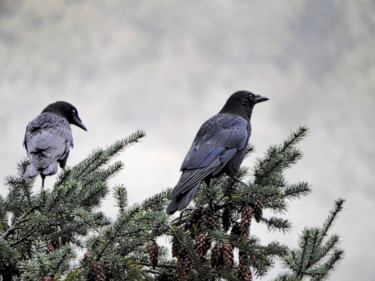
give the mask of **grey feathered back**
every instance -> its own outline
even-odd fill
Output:
[[[27,125],[24,143],[30,163],[24,175],[24,178],[29,178],[37,176],[38,174],[47,175],[55,174],[58,168],[57,165],[59,162],[61,167],[65,167],[67,158],[69,154],[70,149],[73,145],[73,139],[70,125],[65,118],[50,112],[45,112],[38,116]]]

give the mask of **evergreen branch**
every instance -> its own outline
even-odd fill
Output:
[[[139,208],[137,207],[127,213],[127,215],[125,214],[121,216],[121,221],[112,227],[114,231],[112,235],[111,234],[109,228],[102,236],[108,235],[108,238],[104,246],[101,250],[97,255],[97,259],[100,259],[105,252],[107,248],[111,245],[112,241],[117,237],[120,232],[122,228],[139,210]]]
[[[118,161],[111,165],[106,169],[102,169],[96,168],[98,169],[88,174],[83,178],[82,179],[82,184],[88,186],[92,185],[96,182],[100,181],[104,182],[123,168],[123,163],[119,161]]]
[[[34,183],[35,179],[29,179],[27,180],[23,179],[22,175],[16,177],[12,176],[8,176],[6,179],[6,184],[14,190],[15,188],[18,192],[22,193],[23,197],[25,197],[30,208],[32,205],[31,200],[32,202],[32,184]],[[24,163],[22,163],[18,165],[22,165]],[[23,198],[21,199],[23,202]]]
[[[55,187],[59,184],[64,180],[69,178],[73,178],[78,179],[83,178],[89,173],[95,170],[98,165],[94,166],[95,163],[99,161],[104,153],[102,149],[98,149],[90,154],[88,157],[79,163],[71,169],[69,174],[61,176],[61,180],[57,181],[55,185]]]
[[[334,209],[330,211],[330,213],[323,226],[322,231],[321,239],[323,239],[323,237],[327,235],[327,233],[332,225],[333,223],[333,222],[340,211],[342,211],[343,207],[342,207],[345,200],[343,199],[339,199],[335,202],[335,205]]]
[[[290,147],[297,144],[298,143],[305,137],[306,137],[308,132],[308,128],[304,126],[300,126],[288,139],[284,141],[284,143],[282,147],[282,150],[285,151]]]
[[[289,221],[284,219],[273,217],[272,217],[268,219],[264,218],[261,219],[262,222],[266,223],[268,230],[276,231],[277,230],[284,232],[284,233],[290,230],[291,229],[291,225]]]
[[[166,190],[168,191],[163,191],[150,197],[144,201],[143,202],[141,205],[144,210],[148,210],[147,209],[156,211],[157,210],[164,211],[164,208],[166,204],[169,199],[169,196],[171,192],[170,190]]]
[[[54,188],[63,184],[69,179],[70,175],[71,169],[67,167],[66,167],[62,170],[63,171],[59,173],[56,181],[54,185]]]
[[[84,178],[89,174],[99,168],[105,164],[115,155],[125,148],[125,147],[135,143],[145,136],[145,134],[142,130],[138,130],[129,136],[123,139],[117,141],[113,144],[108,147],[104,150],[100,149],[95,151],[84,160],[71,169],[72,171],[69,177],[77,179]]]
[[[307,264],[305,268],[308,270],[313,264],[314,257],[316,256],[316,249],[319,247],[318,240],[320,232],[320,230],[318,229],[312,229],[311,232],[312,232],[312,236],[309,242],[310,244],[309,249],[310,247],[310,250],[308,256],[308,260]]]
[[[305,182],[300,182],[302,183],[292,184],[290,185],[284,190],[283,195],[286,198],[290,199],[294,199],[294,198],[298,199],[311,193],[311,188],[309,184]]]
[[[38,265],[39,265],[43,274],[44,275],[48,274],[48,273],[45,266],[46,266],[46,265],[43,259],[42,260],[42,256],[38,253],[36,253],[36,257],[38,261]]]
[[[175,269],[175,265],[169,264],[159,264],[159,262],[157,266],[156,264],[156,267],[163,268],[171,269]],[[148,267],[151,267],[151,264],[146,262],[138,261],[137,260],[137,264],[140,265]],[[152,273],[159,274],[160,274],[160,273],[156,271]]]
[[[63,254],[56,265],[54,269],[53,275],[56,275],[59,271],[60,267],[65,263],[63,262],[66,262],[68,256],[71,255],[71,251],[70,246],[68,249],[67,247],[65,251],[65,248],[59,250],[64,251]]]
[[[127,192],[126,188],[123,185],[119,185],[114,187],[114,198],[116,199],[117,205],[120,211],[120,213],[124,212],[125,208],[127,205]]]
[[[288,254],[287,254],[283,256],[283,261],[285,265],[289,267],[289,268],[293,273],[294,274],[298,272],[298,266],[297,259],[295,251],[289,249]]]
[[[2,238],[5,239],[16,229],[18,225],[24,222],[26,217],[32,213],[40,207],[37,205],[33,207],[19,217],[16,222],[12,223],[14,224],[2,234]]]
[[[104,181],[97,181],[99,182],[94,182],[92,185],[85,189],[87,193],[83,195],[85,196],[81,199],[81,204],[87,208],[91,208],[100,204],[101,199],[107,194],[108,190],[108,188]]]
[[[306,136],[307,128],[301,126],[280,146],[271,146],[268,150],[264,159],[258,159],[255,169],[254,168],[255,183],[260,184],[265,184],[264,180],[270,177],[275,174],[280,173],[283,168],[286,168],[297,161],[302,156],[301,152],[293,147],[295,145]]]
[[[246,152],[245,157],[247,157],[252,153],[256,150],[255,149],[254,144],[253,146],[250,142],[246,148]]]
[[[25,241],[31,241],[28,239],[34,236],[34,235],[36,231],[34,230],[38,229],[39,226],[40,228],[40,224],[41,223],[37,222],[33,224],[29,226],[30,225],[28,225],[25,233],[17,240],[13,242],[10,246],[13,247]]]
[[[286,255],[288,251],[288,247],[279,243],[280,242],[271,242],[266,246],[267,254],[271,255],[282,256]]]
[[[1,237],[0,238],[0,261],[7,261],[10,263],[14,263],[14,262],[19,254],[18,252]]]
[[[324,265],[327,270],[328,271],[329,271],[334,268],[335,264],[343,258],[344,252],[344,251],[340,249],[336,249],[333,253],[329,259]]]
[[[298,262],[299,263],[298,267],[297,276],[301,278],[303,278],[304,274],[304,269],[305,269],[304,265],[306,262],[306,254],[308,250],[309,245],[309,241],[311,237],[310,231],[309,229],[305,229],[301,238],[300,237],[299,245],[301,249],[301,251]]]
[[[317,266],[311,269],[306,272],[306,276],[312,277],[311,278],[310,280],[316,281],[320,281],[327,277],[328,272],[324,266]]]
[[[331,250],[335,249],[340,240],[339,241],[339,237],[336,235],[334,235],[330,237],[323,247],[321,247],[319,255],[316,256],[316,262],[318,261],[327,255]]]
[[[300,278],[293,275],[294,274],[283,273],[281,274],[275,279],[273,280],[276,281],[301,281],[301,279]]]

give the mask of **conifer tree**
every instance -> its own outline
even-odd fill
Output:
[[[252,230],[253,223],[264,223],[270,230],[279,231],[282,236],[292,227],[286,216],[288,201],[301,198],[312,192],[307,182],[287,183],[283,173],[303,156],[296,146],[306,135],[308,129],[300,127],[280,145],[270,147],[263,158],[257,160],[252,170],[242,166],[238,174],[238,182],[224,175],[212,181],[210,185],[202,184],[192,204],[177,216],[171,217],[164,212],[171,189],[152,196],[143,202],[129,206],[127,200],[127,192],[124,185],[108,187],[108,180],[122,169],[124,163],[111,161],[119,152],[144,137],[144,132],[138,131],[106,148],[96,150],[80,163],[61,172],[52,188],[37,190],[33,188],[34,180],[26,180],[22,177],[28,162],[24,159],[18,166],[18,174],[5,179],[9,192],[5,198],[0,197],[0,280],[88,280],[92,281],[107,280],[252,280],[265,276],[278,260],[284,264],[286,271],[280,274],[276,280],[300,280],[308,278],[312,280],[324,280],[344,254],[338,246],[339,235],[328,235],[334,220],[342,209],[343,199],[339,200],[321,228],[306,228],[302,234],[297,249],[291,249],[276,241],[264,245]],[[115,219],[108,218],[100,209],[100,204],[111,192],[117,203],[117,214]],[[263,215],[264,210],[271,210],[274,216]],[[253,151],[253,146],[248,146],[248,155]]]

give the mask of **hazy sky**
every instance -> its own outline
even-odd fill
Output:
[[[333,231],[341,235],[346,256],[328,280],[372,280],[375,275],[373,247],[375,203],[374,177],[375,95],[375,6],[373,1],[310,1],[284,0],[265,3],[260,1],[157,1],[95,0],[89,1],[30,1],[0,0],[0,118],[1,124],[0,175],[2,179],[16,171],[16,165],[26,154],[22,145],[26,124],[40,113],[48,103],[63,99],[75,105],[89,132],[73,128],[74,146],[67,164],[74,165],[94,149],[108,145],[142,128],[148,134],[143,141],[129,148],[118,157],[127,166],[110,182],[126,184],[130,203],[136,203],[177,183],[180,166],[200,125],[219,111],[231,93],[243,89],[269,97],[270,101],[257,105],[252,120],[253,131],[250,141],[257,151],[243,163],[251,168],[256,158],[261,157],[269,145],[280,143],[302,123],[311,129],[309,135],[300,145],[305,157],[286,173],[289,182],[308,181],[313,187],[312,195],[290,203],[290,212],[284,216],[293,222],[293,229],[289,234],[268,233],[264,227],[254,224],[253,233],[265,241],[275,239],[292,246],[297,246],[297,237],[305,226],[320,226],[339,196],[347,200]],[[104,204],[107,213],[111,214],[111,200]],[[46,187],[53,185],[53,178],[47,178]],[[3,185],[0,194],[5,195],[8,189]]]

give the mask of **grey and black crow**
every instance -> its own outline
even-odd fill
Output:
[[[24,174],[24,178],[31,178],[40,174],[42,178],[42,187],[44,183],[45,176],[56,174],[58,168],[57,165],[59,164],[61,168],[65,168],[71,147],[73,147],[73,139],[70,124],[73,124],[87,131],[85,126],[79,117],[77,109],[69,103],[62,101],[58,101],[47,106],[35,119],[28,123],[25,134],[24,143],[30,163]]]
[[[202,180],[209,184],[211,178],[220,176],[221,174],[225,173],[232,178],[234,178],[245,156],[248,143],[251,132],[251,127],[250,120],[253,108],[256,103],[267,101],[268,98],[257,95],[247,91],[239,91],[231,95],[220,112],[208,120],[201,126],[185,159],[182,164],[181,168],[182,174],[170,197],[171,201],[168,206],[166,212],[171,215],[177,210],[181,210],[185,208],[194,197],[197,190]]]

